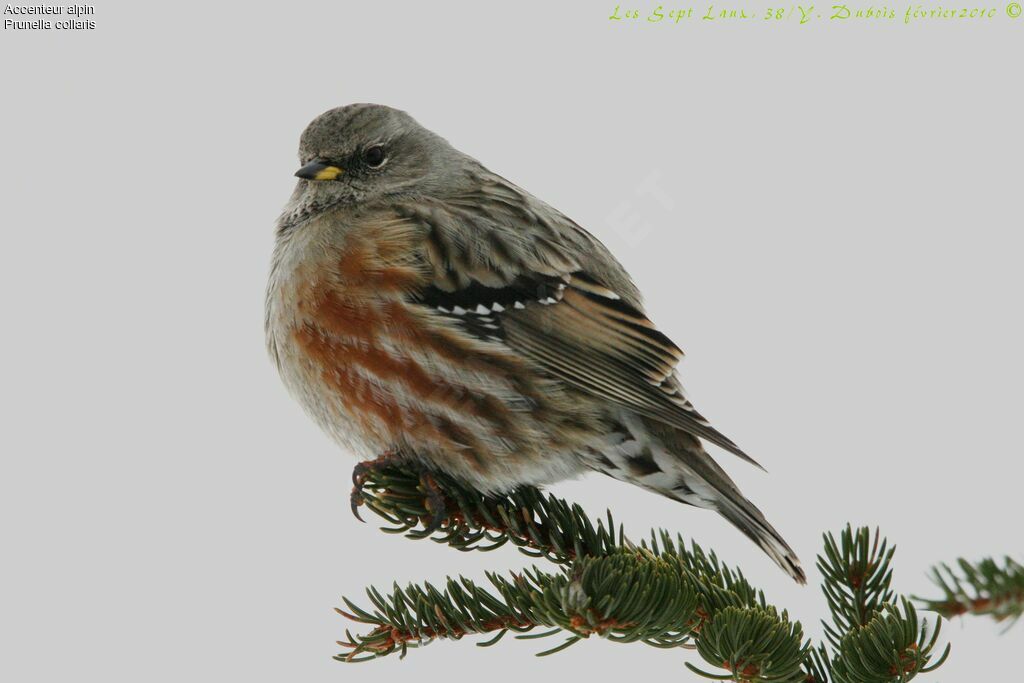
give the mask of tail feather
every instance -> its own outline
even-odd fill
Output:
[[[717,511],[754,542],[793,579],[800,584],[806,584],[806,576],[795,553],[755,505],[743,496],[736,485],[703,448],[696,437],[676,430],[656,432],[649,425],[632,420],[624,420],[621,429],[610,435],[603,449],[582,454],[590,467],[616,478],[642,487],[683,503]]]
[[[746,499],[740,496],[740,502],[724,499],[717,507],[718,511],[738,529],[752,540],[795,581],[800,584],[806,584],[806,576],[800,564],[799,558],[782,537],[767,521],[762,513]]]

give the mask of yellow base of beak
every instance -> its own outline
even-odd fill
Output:
[[[295,173],[297,177],[308,180],[325,181],[335,180],[345,171],[341,168],[333,165],[321,159],[315,159],[304,166]]]
[[[314,180],[334,180],[344,172],[337,166],[329,166],[317,172],[314,176]]]

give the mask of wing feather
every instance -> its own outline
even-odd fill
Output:
[[[684,396],[675,371],[684,353],[644,314],[637,291],[624,270],[602,244],[566,217],[495,176],[488,176],[476,195],[425,210],[410,208],[402,217],[424,223],[424,270],[434,275],[431,285],[411,295],[417,302],[460,320],[466,332],[504,344],[571,386],[712,442],[753,464],[761,466],[705,420]]]

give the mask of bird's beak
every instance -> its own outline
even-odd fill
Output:
[[[294,175],[303,179],[321,181],[337,179],[344,171],[340,168],[331,164],[323,159],[315,159],[299,169]]]

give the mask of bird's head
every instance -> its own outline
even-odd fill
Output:
[[[299,150],[300,169],[294,174],[300,179],[292,198],[293,220],[305,218],[335,206],[368,204],[379,199],[424,196],[452,186],[453,176],[462,165],[463,156],[457,152],[443,139],[421,126],[405,112],[381,105],[369,104],[355,104],[326,111],[312,121],[301,135]]]

